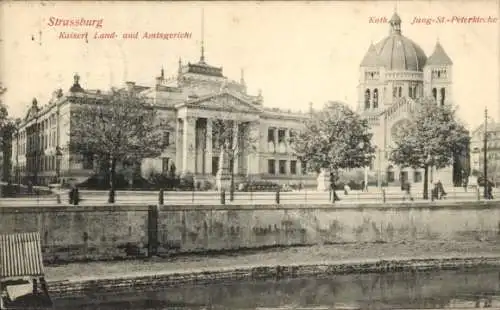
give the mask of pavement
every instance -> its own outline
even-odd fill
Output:
[[[403,201],[403,192],[398,188],[387,188],[384,193],[376,188],[368,192],[352,191],[346,196],[343,191],[336,191],[341,200],[335,203],[337,204],[384,203],[384,194],[386,203]],[[209,205],[220,205],[220,193],[213,191],[198,191],[194,192],[164,192],[164,204],[188,205],[192,204]],[[329,193],[306,190],[290,192],[280,192],[280,204],[329,204]],[[259,204],[276,204],[276,192],[235,192],[234,201],[230,202],[228,193],[226,196],[226,204],[244,204],[248,205]],[[158,192],[152,191],[117,191],[115,204],[158,204]],[[46,196],[36,196],[24,198],[4,198],[0,200],[0,206],[56,206],[56,195],[48,195]],[[80,196],[82,200],[80,205],[106,205],[108,191],[96,191],[80,190]],[[478,193],[475,189],[465,192],[463,188],[453,188],[448,191],[447,199],[437,202],[454,201],[478,201]],[[423,200],[421,192],[416,191],[411,194],[417,202],[428,202],[431,200]],[[66,192],[61,195],[62,204],[68,204],[68,196]],[[483,192],[478,192],[481,200]]]
[[[500,260],[500,242],[461,242],[419,241],[384,244],[380,243],[361,243],[351,244],[321,245],[306,247],[296,247],[277,249],[234,252],[230,254],[210,255],[196,254],[166,258],[156,258],[137,260],[98,262],[72,263],[61,265],[52,265],[46,266],[46,277],[49,282],[62,281],[88,281],[104,279],[138,277],[170,273],[197,272],[212,270],[265,266],[308,264],[321,263],[343,263],[370,262],[384,260],[396,260],[474,258],[492,258]]]

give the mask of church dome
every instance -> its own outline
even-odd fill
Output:
[[[375,45],[375,48],[379,57],[379,60],[384,67],[389,70],[420,71],[422,71],[427,61],[427,57],[420,46],[408,38],[407,38],[401,34],[401,20],[396,12],[390,20],[391,32],[389,36],[383,39]]]

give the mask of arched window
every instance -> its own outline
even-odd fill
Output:
[[[417,98],[417,87],[415,86],[413,86],[413,95],[414,97],[412,98]]]
[[[366,89],[365,94],[365,109],[369,109],[370,107],[370,90],[368,89]]]
[[[378,89],[374,89],[373,96],[373,107],[374,109],[378,108]]]
[[[445,88],[441,88],[440,93],[441,91],[441,95],[440,102],[441,106],[443,106],[445,101]]]
[[[398,97],[400,97],[401,99],[402,95],[402,87],[399,87],[398,91],[399,93],[398,92]]]
[[[397,87],[393,87],[393,96],[394,98],[397,97]]]
[[[432,90],[432,95],[435,100],[437,100],[437,90],[438,89],[434,88]]]
[[[413,98],[413,90],[411,86],[410,86],[408,90],[409,90],[409,98]]]
[[[441,76],[441,71],[438,71],[437,74],[437,78],[440,78]]]

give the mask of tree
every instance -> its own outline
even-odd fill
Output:
[[[372,134],[369,131],[368,123],[357,114],[344,104],[339,102],[328,102],[321,111],[313,111],[310,119],[305,122],[305,128],[299,133],[291,137],[290,141],[295,154],[302,162],[307,164],[307,170],[318,172],[323,169],[330,170],[334,175],[338,177],[340,169],[355,168],[361,168],[370,165],[374,157],[375,150],[371,143]]]
[[[147,99],[134,92],[113,90],[97,99],[87,95],[79,101],[74,112],[72,110],[69,151],[76,153],[94,156],[109,163],[109,172],[110,188],[108,202],[114,203],[115,199],[116,173],[117,163],[136,162],[143,158],[159,156],[169,142],[164,139],[165,130],[170,130],[160,119],[154,106],[149,103]]]
[[[252,152],[256,150],[255,143],[259,137],[251,134],[251,127],[256,124],[252,122],[238,122],[237,120],[219,119],[214,119],[212,122],[212,129],[216,144],[212,146],[214,150],[220,150],[227,154],[230,165],[230,198],[232,201],[235,189],[234,161],[239,157],[243,155],[243,149]],[[220,170],[223,167],[219,167]]]
[[[410,167],[415,169],[424,168],[424,189],[423,198],[428,200],[428,168],[433,166],[440,169],[451,165],[456,154],[460,153],[469,145],[469,137],[468,132],[464,126],[455,117],[455,109],[448,105],[438,105],[433,99],[422,99],[417,101],[416,108],[410,113],[410,117],[407,124],[395,139],[395,144],[390,155],[390,160],[397,165],[404,167]]]

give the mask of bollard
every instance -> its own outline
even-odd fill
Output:
[[[277,204],[280,204],[280,192],[279,187],[276,192],[276,199],[275,199]]]
[[[382,193],[383,203],[387,202],[386,201],[386,193],[384,188],[382,189]]]
[[[158,202],[159,205],[164,205],[164,189],[162,189],[164,188],[160,189],[159,193]]]
[[[225,203],[225,190],[222,190],[221,193],[220,198],[220,202],[223,206]]]

